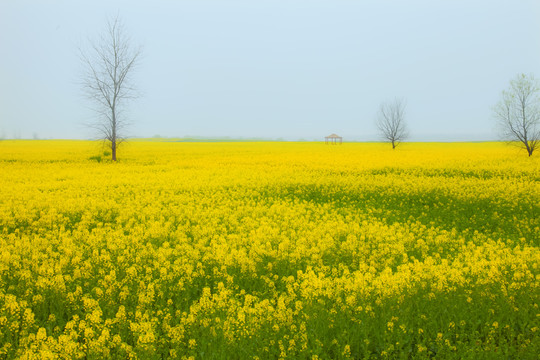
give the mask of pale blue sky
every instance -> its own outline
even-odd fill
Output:
[[[491,109],[510,80],[518,73],[532,73],[540,78],[540,0],[435,1],[272,0],[94,1],[0,0],[0,137],[89,138],[94,135],[83,124],[93,117],[77,84],[81,67],[77,57],[77,46],[89,37],[94,37],[103,30],[106,19],[119,13],[134,43],[144,45],[144,54],[135,78],[144,96],[131,105],[129,136],[212,136],[319,139],[333,132],[354,140],[378,140],[374,123],[380,102],[402,96],[407,99],[407,118],[412,140],[481,140],[497,138]]]

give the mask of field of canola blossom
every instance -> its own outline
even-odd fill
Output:
[[[316,143],[186,143],[133,141],[121,147],[119,163],[98,162],[102,147],[91,141],[1,141],[0,146],[0,359],[432,359],[536,359],[540,351],[540,159],[499,143],[404,144],[393,152],[388,144],[347,143],[337,147]]]

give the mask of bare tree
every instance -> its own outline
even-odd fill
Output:
[[[106,29],[97,41],[90,41],[87,49],[79,49],[80,57],[85,69],[82,81],[84,93],[95,105],[94,110],[99,114],[99,120],[89,125],[99,133],[100,138],[106,141],[111,147],[112,161],[116,161],[117,148],[125,139],[124,132],[127,122],[122,113],[127,103],[139,95],[132,83],[131,75],[137,64],[141,53],[141,47],[133,47],[130,38],[126,36],[124,28],[118,16],[108,21]]]
[[[514,79],[510,81],[510,88],[502,92],[501,99],[494,108],[494,113],[499,122],[503,138],[511,142],[516,143],[527,151],[528,155],[531,156],[536,148],[540,145],[540,89],[539,82],[531,75],[520,74]]]
[[[377,122],[377,126],[383,138],[391,142],[393,149],[408,136],[407,128],[404,120],[405,112],[405,102],[401,99],[395,99],[395,100],[381,104],[378,115]]]

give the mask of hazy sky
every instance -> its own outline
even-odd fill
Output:
[[[318,139],[335,132],[347,139],[377,140],[374,122],[380,102],[402,96],[407,102],[407,120],[413,140],[480,140],[497,138],[491,109],[510,80],[518,73],[533,73],[540,78],[540,0],[435,1],[267,0],[93,1],[0,0],[0,137],[89,138],[94,134],[82,124],[93,118],[78,84],[82,67],[77,56],[77,47],[103,31],[107,18],[119,14],[134,43],[145,48],[135,79],[144,96],[131,105],[129,136],[214,136]]]

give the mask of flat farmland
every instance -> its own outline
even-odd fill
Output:
[[[117,163],[109,162],[99,143],[86,141],[0,141],[0,359],[433,359],[536,359],[540,351],[540,159],[501,143],[404,143],[394,150],[386,143],[351,143],[333,146],[322,143],[286,142],[191,143],[156,141],[133,141],[122,145]]]

